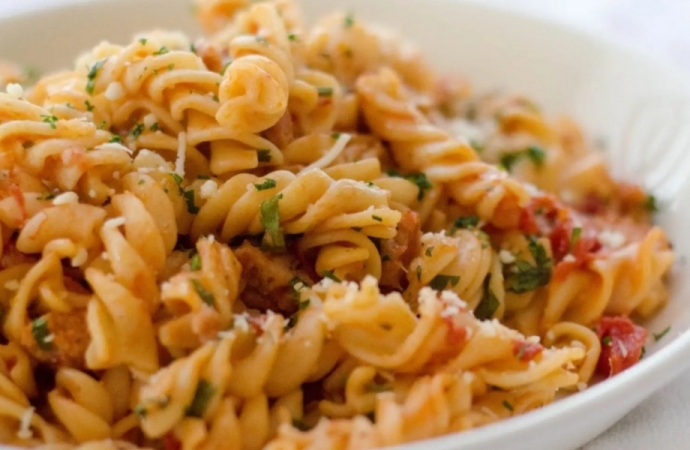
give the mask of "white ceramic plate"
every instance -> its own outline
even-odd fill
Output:
[[[580,32],[504,10],[450,0],[302,0],[310,19],[334,9],[350,9],[360,17],[390,24],[423,47],[438,70],[468,74],[479,89],[504,87],[530,95],[554,113],[568,113],[582,123],[591,135],[603,137],[609,142],[609,159],[618,175],[646,184],[661,200],[664,208],[658,219],[672,237],[679,259],[674,270],[673,296],[667,308],[647,326],[653,333],[672,325],[672,330],[661,342],[648,345],[647,355],[638,365],[614,378],[540,410],[487,427],[404,447],[408,449],[450,449],[573,450],[594,438],[683,370],[690,360],[690,308],[683,300],[690,297],[690,281],[684,261],[690,250],[690,236],[683,232],[683,225],[690,222],[690,187],[684,183],[690,168],[690,92],[690,87],[679,75],[659,63]],[[49,71],[69,65],[76,54],[104,39],[123,42],[136,32],[156,27],[168,27],[196,33],[189,0],[57,0],[61,5],[48,10],[38,9],[0,19],[0,56]]]

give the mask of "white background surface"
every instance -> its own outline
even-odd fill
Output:
[[[520,9],[539,16],[547,17],[598,33],[602,33],[654,54],[681,67],[690,74],[690,1],[686,0],[474,0],[480,2],[497,4],[515,9]],[[641,405],[605,434],[581,450],[639,450],[646,449],[665,450],[690,449],[690,432],[687,427],[690,422],[690,372],[686,372],[683,376]],[[0,0],[0,15],[28,8],[38,7],[65,0]]]

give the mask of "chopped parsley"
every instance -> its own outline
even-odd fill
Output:
[[[431,257],[432,255],[433,249],[434,251],[434,246],[429,246],[425,251],[425,256],[427,256]]]
[[[48,326],[47,319],[45,316],[37,319],[32,322],[32,334],[40,349],[46,351],[50,351],[52,348],[52,342],[48,338],[51,334]]]
[[[612,342],[612,340],[611,336],[604,336],[602,340],[602,344],[606,346],[610,346]]]
[[[113,135],[109,141],[107,142],[110,143],[122,143],[123,141],[121,137],[122,136],[117,135]]]
[[[310,300],[308,299],[305,300],[300,302],[299,305],[299,309],[300,311],[304,310],[308,308],[310,304]]]
[[[288,34],[288,39],[291,41],[296,42],[298,39],[297,35],[293,33],[289,33],[291,34]]]
[[[480,320],[487,320],[492,318],[500,306],[500,302],[491,289],[489,284],[490,280],[489,276],[487,276],[484,283],[485,287],[485,293],[482,299],[475,309],[474,314],[475,317]]]
[[[336,282],[340,282],[341,280],[331,271],[330,271],[327,270],[322,273],[322,277],[330,279]]]
[[[88,112],[92,112],[94,108],[94,106],[95,105],[91,104],[89,100],[85,100],[84,104],[85,104],[86,107]]]
[[[338,132],[331,134],[331,138],[335,140],[339,139],[341,135],[341,133],[336,133]]]
[[[520,260],[516,261],[515,266],[516,272],[509,273],[506,279],[507,289],[512,292],[518,293],[522,293],[534,290],[541,286],[545,286],[550,281],[552,261],[548,256],[545,249],[537,240],[535,236],[528,236],[529,240],[528,247],[535,261],[535,265],[530,264],[527,260]]]
[[[48,201],[53,199],[57,196],[56,195],[55,193],[47,193],[38,197],[38,200]]]
[[[175,172],[170,172],[169,174],[173,179],[178,186],[178,187],[181,186],[181,185],[183,181],[183,177],[178,174]]]
[[[161,46],[157,51],[152,54],[155,55],[162,55],[170,52],[170,50],[165,46]]]
[[[159,126],[158,121],[151,125],[150,130],[150,131],[155,132],[159,130]]]
[[[227,61],[223,66],[220,72],[221,75],[225,75],[225,73],[228,67],[231,65],[232,61]]]
[[[329,87],[319,87],[317,88],[318,96],[321,97],[330,97],[332,96],[334,91],[333,88]]]
[[[208,381],[202,379],[198,382],[192,402],[186,410],[186,416],[201,418],[203,417],[210,402],[216,390],[214,386]]]
[[[500,159],[500,163],[509,173],[515,164],[520,160],[526,157],[533,162],[536,166],[540,166],[544,163],[546,156],[544,150],[539,147],[532,146],[522,151],[509,153],[502,155]]]
[[[667,327],[659,333],[657,333],[653,334],[653,337],[656,343],[657,342],[659,341],[670,331],[671,327],[672,326],[669,326]]]
[[[383,221],[382,217],[376,215],[372,215],[372,219],[376,221],[381,222]]]
[[[572,252],[580,238],[582,233],[582,228],[580,227],[576,227],[571,230],[570,246],[570,251]]]
[[[139,42],[141,45],[146,45],[148,40],[145,38],[141,38],[140,37]]]
[[[452,288],[457,285],[460,279],[460,276],[442,275],[437,275],[430,281],[429,285],[433,290],[441,291],[445,289],[449,284]]]
[[[190,270],[193,271],[197,271],[201,270],[202,265],[201,264],[201,260],[200,255],[196,254],[197,255],[194,255],[190,262]]]
[[[146,407],[142,404],[138,404],[133,408],[132,412],[133,411],[135,415],[142,419],[146,417],[147,413],[147,411]]]
[[[172,71],[174,69],[175,65],[174,63],[170,63],[167,67],[168,71]]]
[[[343,26],[346,28],[351,28],[354,24],[354,16],[352,13],[348,13],[344,18],[343,22]]]
[[[422,268],[421,265],[418,265],[415,270],[416,276],[418,281],[421,281]]]
[[[513,412],[514,410],[514,409],[511,403],[510,404],[507,400],[503,400],[502,404],[508,411]]]
[[[420,202],[424,198],[425,192],[433,187],[433,186],[424,173],[413,173],[406,175],[401,175],[398,171],[394,170],[390,170],[386,173],[392,177],[396,177],[403,178],[411,182],[416,185],[419,189],[417,198]]]
[[[105,62],[105,60],[100,60],[95,63],[91,68],[87,76],[86,92],[90,94],[94,94],[95,82],[99,71]]]
[[[188,212],[191,214],[197,214],[200,209],[195,203],[195,193],[194,189],[188,189],[183,192],[183,196],[184,196]]]
[[[271,150],[269,149],[258,149],[257,152],[258,161],[261,162],[267,162],[265,163],[271,162]]]
[[[260,219],[265,231],[261,246],[262,249],[277,252],[282,252],[286,250],[286,245],[284,233],[280,225],[280,221],[279,202],[282,198],[282,194],[278,194],[262,202],[260,209]]]
[[[57,123],[58,119],[56,116],[52,115],[41,115],[42,118],[44,123],[48,123],[52,129],[56,129],[57,127]]]
[[[145,130],[145,125],[142,123],[138,123],[140,124],[135,125],[133,129],[130,131],[130,135],[135,139],[136,139],[141,136],[141,135]]]
[[[215,302],[215,299],[212,293],[207,290],[203,285],[200,280],[196,279],[191,279],[191,282],[194,289],[204,303],[210,306],[213,306]]]
[[[255,187],[257,191],[267,190],[270,189],[275,188],[277,184],[275,180],[270,178],[268,178],[262,183],[258,184],[254,184]]]
[[[644,203],[643,204],[643,208],[650,213],[655,213],[659,211],[657,200],[655,196],[651,194],[648,194],[645,199]]]
[[[470,216],[466,217],[461,217],[455,220],[453,224],[450,229],[450,235],[454,235],[458,229],[472,229],[477,227],[480,220],[478,216]]]
[[[258,42],[266,46],[268,45],[268,41],[264,37],[260,36],[256,36],[255,38],[257,42]]]

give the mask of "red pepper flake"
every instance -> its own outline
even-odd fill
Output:
[[[528,362],[532,360],[537,356],[543,352],[543,348],[540,344],[526,341],[513,340],[513,353],[520,361],[524,362]]]
[[[643,328],[634,324],[629,318],[623,316],[617,317],[611,317],[605,316],[595,325],[594,330],[602,343],[602,348],[597,366],[597,373],[607,377],[613,376],[627,369],[639,361],[642,355],[644,344],[647,338],[648,332]]]

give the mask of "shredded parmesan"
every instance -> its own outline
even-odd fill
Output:
[[[618,232],[604,230],[598,234],[598,240],[605,246],[613,249],[618,248],[624,245],[626,239],[624,235]]]
[[[143,118],[143,122],[146,128],[151,128],[156,122],[157,124],[157,119],[155,115],[153,114],[148,114]]]
[[[123,87],[121,83],[117,82],[111,82],[108,86],[105,92],[105,97],[109,100],[114,101],[119,99],[124,96],[125,92]]]
[[[178,142],[177,155],[175,163],[175,173],[184,178],[185,172],[185,167],[186,153],[187,141],[185,132],[180,132],[178,135]]]
[[[246,315],[242,314],[238,315],[234,315],[234,328],[246,333],[250,330],[248,321]]]
[[[115,218],[109,219],[104,223],[104,228],[116,228],[125,224],[126,223],[126,219],[125,218],[120,216]]]
[[[20,285],[19,281],[17,279],[13,279],[4,283],[4,288],[7,290],[11,291],[15,291],[19,289]]]
[[[213,180],[206,180],[200,187],[199,195],[203,199],[207,199],[211,198],[217,194],[218,190],[218,184]]]
[[[499,252],[499,259],[501,263],[506,264],[510,264],[515,263],[516,259],[514,254],[507,250],[504,249]]]
[[[30,439],[34,436],[30,426],[33,416],[35,409],[34,407],[28,407],[24,412],[21,417],[20,422],[20,426],[16,436],[20,439]]]
[[[106,150],[123,151],[131,155],[133,151],[127,147],[119,143],[113,142],[112,143],[108,142],[110,143],[105,143],[98,146],[98,149],[102,151]]]
[[[53,199],[52,204],[56,206],[69,204],[78,203],[78,195],[74,192],[69,191],[58,195]]]
[[[54,341],[55,337],[55,335],[51,333],[44,338],[43,339],[44,342],[49,343]]]
[[[80,248],[75,256],[71,259],[71,263],[72,267],[77,267],[81,266],[85,263],[86,263],[88,256],[86,249],[82,248]]]
[[[627,358],[628,354],[627,348],[625,346],[620,340],[618,340],[616,341],[619,348],[621,354],[623,358]]]
[[[330,165],[342,152],[345,148],[352,137],[352,135],[345,133],[341,133],[332,147],[319,159],[310,165],[301,170],[300,173],[303,173],[309,170],[317,168],[324,168]]]
[[[6,88],[6,92],[11,96],[17,99],[21,98],[24,94],[24,91],[21,85],[16,83],[9,83]]]
[[[572,254],[568,254],[563,258],[563,262],[571,263],[572,262],[576,262],[576,258]]]
[[[577,389],[580,391],[582,391],[586,389],[587,387],[587,383],[583,382],[578,382],[576,385]]]

